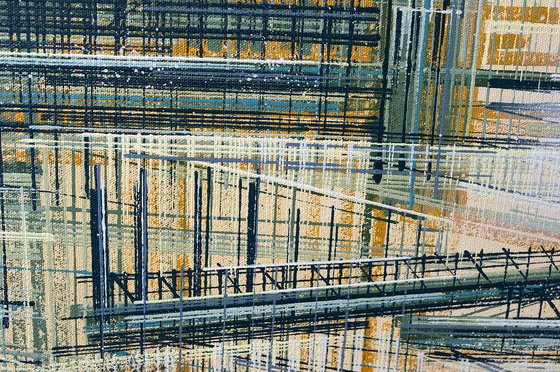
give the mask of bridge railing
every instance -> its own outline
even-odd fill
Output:
[[[446,277],[452,279],[450,286],[461,285],[467,280],[472,284],[498,284],[502,281],[531,281],[538,272],[541,277],[548,272],[557,274],[560,268],[560,251],[541,248],[518,252],[512,252],[506,249],[501,252],[486,253],[482,251],[475,254],[465,252],[447,256],[437,256],[372,258],[352,260],[275,263],[206,268],[196,271],[191,268],[186,268],[164,272],[147,272],[146,277],[147,288],[146,301],[211,297],[227,295],[231,296],[275,292],[279,293],[312,290],[324,290],[323,295],[338,295],[347,287],[362,287],[369,291],[383,292],[395,290],[406,281],[408,290],[425,287],[428,280]],[[110,273],[108,279],[109,308],[118,305],[126,305],[143,301],[143,297],[136,287],[138,274]],[[92,285],[91,277],[82,277],[82,280]]]

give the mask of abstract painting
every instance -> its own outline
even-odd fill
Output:
[[[41,0],[0,0],[0,369],[10,371],[340,371],[560,371],[560,5],[557,0]]]

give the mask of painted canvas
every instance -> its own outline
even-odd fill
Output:
[[[560,371],[560,4],[553,0],[0,0],[0,369],[8,371],[305,371],[312,372],[451,371]]]

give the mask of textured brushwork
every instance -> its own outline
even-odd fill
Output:
[[[0,371],[222,371],[327,372],[560,371],[560,3],[556,0],[316,0],[0,0]]]

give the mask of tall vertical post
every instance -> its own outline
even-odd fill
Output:
[[[0,203],[2,242],[2,284],[3,290],[2,292],[3,296],[2,301],[4,313],[2,320],[2,328],[6,329],[9,328],[8,304],[9,302],[8,283],[7,254],[6,237],[5,233],[6,229],[5,218],[5,194],[3,191],[0,195]],[[0,187],[4,188],[4,172],[2,148],[2,136],[0,130]]]
[[[298,208],[296,212],[295,239],[294,261],[295,262],[297,263],[299,259],[299,251],[300,229],[300,209]],[[298,265],[294,266],[293,275],[293,288],[296,288],[297,284],[297,279]]]
[[[93,302],[95,310],[100,310],[99,314],[100,322],[100,352],[102,357],[104,357],[104,347],[103,326],[105,319],[104,311],[108,307],[109,287],[108,279],[109,271],[109,255],[107,229],[107,221],[106,192],[101,181],[100,166],[96,165],[94,170],[95,184],[95,189],[90,190],[91,243],[93,284]]]
[[[147,186],[147,174],[145,169],[140,169],[139,182],[135,205],[136,213],[135,250],[135,266],[136,270],[135,283],[135,289],[136,299],[139,300],[146,301],[148,292],[148,232],[147,228],[148,224],[148,216],[147,209],[148,205]]]
[[[247,265],[254,265],[256,261],[257,251],[258,209],[259,180],[249,183],[248,198],[247,232]],[[246,285],[247,291],[252,291],[253,285],[253,270],[248,268],[247,275],[247,280]]]
[[[238,215],[237,220],[238,224],[237,239],[237,263],[238,267],[240,265],[241,251],[241,224],[242,202],[242,186],[243,188],[242,178],[240,178],[238,184]]]
[[[194,262],[193,285],[193,292],[194,296],[200,296],[202,292],[201,289],[202,261],[202,242],[201,225],[202,193],[202,188],[198,172],[195,172],[194,177],[194,189],[195,187],[194,204],[195,208],[194,213]]]
[[[329,243],[328,257],[328,261],[331,261],[332,259],[333,241],[334,229],[335,209],[334,204],[331,208],[330,226]]]
[[[206,207],[205,230],[205,237],[204,260],[204,267],[209,267],[209,256],[210,236],[212,212],[212,178],[211,167],[207,167],[207,174]],[[207,288],[208,286],[208,278],[205,274],[204,283],[204,287]]]
[[[211,167],[207,167],[207,181],[206,204],[205,239],[204,265],[206,268],[209,264],[209,252],[210,236],[210,232],[211,226],[210,226],[212,215],[212,178]]]

